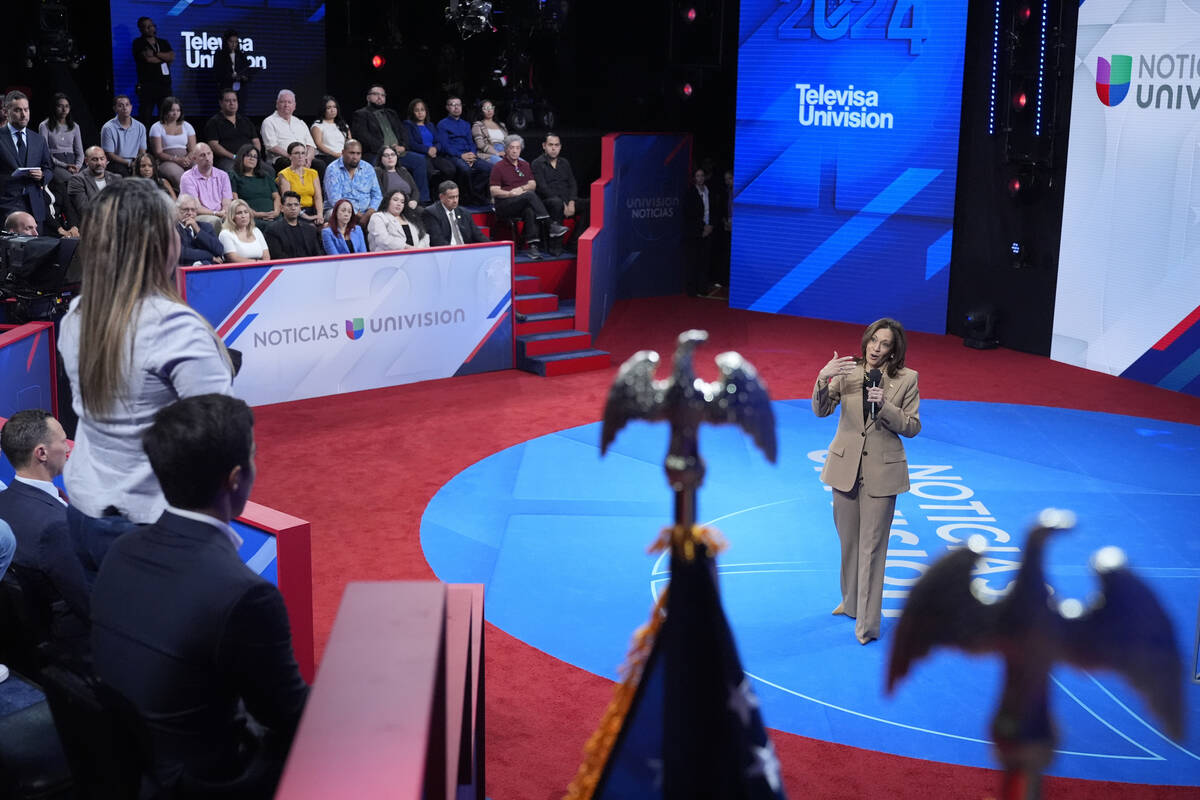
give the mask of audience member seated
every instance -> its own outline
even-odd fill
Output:
[[[157,186],[161,189],[173,200],[177,199],[177,193],[170,181],[160,175],[155,159],[147,152],[134,161],[134,176],[152,181]]]
[[[492,167],[490,187],[496,214],[502,217],[512,218],[521,217],[524,222],[524,236],[529,258],[540,259],[538,243],[545,238],[558,238],[564,235],[567,229],[558,223],[551,222],[546,208],[536,193],[536,184],[530,164],[520,157],[524,141],[519,135],[511,134],[505,138],[505,158]]]
[[[427,108],[423,100],[416,98],[408,105],[408,118],[403,123],[411,149],[425,156],[426,183],[431,183],[437,175],[450,180],[455,174],[454,163],[450,158],[440,152],[443,146],[437,129],[432,120],[428,118]],[[410,170],[420,181],[420,172],[411,166]]]
[[[67,193],[67,184],[71,177],[83,169],[84,161],[84,152],[80,126],[75,123],[71,116],[71,106],[69,98],[64,93],[56,93],[53,98],[54,106],[51,116],[41,122],[38,127],[38,133],[48,146],[53,166],[53,176],[50,180],[50,187],[56,198],[65,200]]]
[[[198,221],[197,216],[200,207],[197,198],[187,194],[181,194],[176,202],[178,218],[177,226],[181,244],[178,262],[181,266],[218,263],[223,263],[224,248],[212,226]]]
[[[136,529],[113,544],[97,578],[92,597],[92,643],[97,676],[132,704],[148,729],[155,778],[182,797],[272,798],[308,694],[293,653],[287,610],[278,588],[249,569],[237,554],[241,539],[229,523],[243,511],[255,480],[253,414],[243,401],[221,395],[185,398],[156,414],[142,442],[168,506],[152,525]]]
[[[430,244],[429,236],[420,219],[420,212],[408,207],[408,199],[401,191],[393,191],[384,197],[380,212],[372,215],[368,224],[368,245],[372,252],[428,248]]]
[[[240,37],[236,30],[228,29],[222,33],[222,49],[215,54],[212,72],[214,78],[213,89],[218,92],[229,89],[236,93],[240,105],[248,84],[252,77],[252,69],[247,55],[241,50]]]
[[[439,246],[481,243],[489,241],[475,223],[470,214],[464,213],[459,207],[460,190],[453,181],[445,181],[438,186],[438,202],[423,209],[425,227],[430,237],[430,246]]]
[[[149,149],[158,163],[160,173],[169,180],[178,192],[180,177],[184,171],[192,166],[190,155],[197,143],[196,133],[192,125],[184,119],[181,104],[176,97],[166,97],[160,103],[160,119],[152,125],[149,132]]]
[[[108,160],[105,152],[101,147],[91,146],[85,152],[85,170],[72,177],[68,184],[67,218],[75,228],[81,224],[84,213],[93,200],[106,186],[120,182],[123,176],[107,170]]]
[[[101,127],[101,144],[109,163],[115,170],[126,176],[131,174],[133,161],[147,150],[147,131],[145,125],[132,117],[132,105],[128,96],[122,94],[115,96],[113,106],[115,117]]]
[[[365,218],[379,208],[382,197],[381,189],[375,170],[368,164],[362,162],[362,144],[352,139],[346,142],[342,156],[330,164],[326,171],[324,182],[324,199],[326,203],[332,203],[344,198],[351,201],[357,214]]]
[[[271,258],[284,259],[323,256],[324,252],[320,242],[320,235],[315,226],[301,220],[301,209],[300,198],[297,193],[289,191],[283,194],[282,217],[274,222],[265,229],[264,234]]]
[[[32,215],[27,212],[21,211],[13,211],[6,216],[4,232],[22,236],[39,236],[37,222]]]
[[[381,195],[393,191],[402,191],[409,199],[410,206],[415,207],[420,190],[418,182],[409,171],[400,164],[398,154],[395,148],[385,144],[379,156],[379,164],[374,168]]]
[[[16,471],[13,482],[0,493],[0,519],[9,525],[16,540],[16,553],[13,561],[19,569],[18,578],[28,601],[33,603],[50,623],[50,640],[65,657],[79,659],[86,653],[89,613],[89,588],[82,564],[75,552],[67,522],[67,504],[53,480],[63,473],[70,447],[62,426],[49,412],[41,410],[23,410],[12,415],[0,430],[0,449]]]
[[[476,147],[471,124],[462,118],[462,102],[460,98],[451,96],[446,103],[447,116],[436,124],[441,137],[444,155],[451,157],[454,168],[454,178],[461,188],[470,187],[470,195],[467,202],[472,205],[488,205],[487,187],[492,165],[485,159],[478,158],[475,151]]]
[[[232,169],[237,153],[247,144],[253,145],[265,160],[263,147],[252,122],[238,113],[239,103],[238,93],[227,88],[220,94],[220,110],[205,123],[202,137],[214,152],[216,167],[228,171]],[[275,171],[267,166],[272,176]]]
[[[490,100],[484,99],[481,104],[480,111],[480,119],[471,126],[471,134],[474,141],[477,155],[480,159],[490,164],[494,164],[503,158],[504,140],[508,133],[506,128],[503,124],[495,119],[495,106]]]
[[[215,226],[221,222],[232,198],[232,186],[227,172],[214,168],[212,151],[205,142],[196,145],[192,158],[194,165],[182,175],[180,182],[181,193],[191,194],[197,198],[201,207],[199,219]]]
[[[167,505],[139,442],[155,411],[183,396],[232,391],[232,368],[224,347],[206,321],[177,297],[172,277],[177,267],[177,211],[165,195],[145,180],[126,180],[109,186],[88,206],[80,246],[92,256],[84,261],[81,290],[60,323],[59,354],[72,390],[72,407],[79,419],[74,448],[63,473],[71,505],[93,520],[92,531],[107,526],[115,536],[118,528],[155,521]],[[102,557],[99,546],[90,550]]]
[[[542,146],[544,152],[531,163],[536,183],[536,193],[543,201],[552,222],[561,225],[568,216],[575,218],[575,240],[586,230],[588,223],[588,200],[579,198],[577,183],[570,164],[561,154],[562,145],[560,136],[548,131]],[[556,255],[562,252],[562,238],[551,238],[550,252]]]
[[[350,201],[343,198],[334,204],[328,223],[321,231],[323,248],[326,254],[332,255],[337,254],[363,253],[367,250],[362,231]]]
[[[0,138],[6,139],[4,146],[0,146],[0,212],[23,211],[30,213],[41,228],[47,215],[46,200],[43,189],[51,179],[53,167],[48,146],[39,134],[27,128],[30,118],[28,97],[18,91],[10,91],[4,98],[4,109],[8,122],[0,131]]]
[[[257,226],[264,227],[277,219],[281,211],[281,197],[272,175],[260,158],[258,150],[251,144],[245,144],[238,150],[233,166],[229,173],[233,198],[245,200],[249,204]]]
[[[310,132],[317,150],[315,158],[328,164],[341,157],[343,148],[347,140],[352,138],[350,128],[340,114],[340,107],[336,99],[330,95],[324,95],[321,100],[321,114],[311,127]]]
[[[267,260],[271,258],[266,240],[263,234],[253,222],[252,212],[245,200],[234,200],[229,204],[219,237],[224,253],[224,261],[229,262],[243,262],[261,260]]]
[[[321,181],[316,171],[308,166],[308,157],[305,145],[299,141],[290,143],[287,149],[291,162],[290,166],[278,172],[276,182],[281,194],[290,191],[298,192],[302,201],[302,213],[306,219],[320,224],[324,218],[324,202]]]
[[[419,196],[422,204],[429,203],[429,178],[425,148],[410,139],[410,131],[395,110],[386,107],[386,92],[382,84],[372,84],[368,89],[365,106],[354,113],[354,129],[356,136],[363,145],[364,151],[363,158],[373,165],[379,166],[384,147],[391,146],[396,154],[399,162],[416,177]]]
[[[305,148],[305,166],[312,166],[323,176],[324,164],[313,160],[317,150],[308,127],[300,118],[294,116],[296,105],[295,94],[286,88],[278,93],[276,103],[276,111],[264,119],[260,129],[262,142],[267,149],[267,157],[275,158],[274,167],[277,172],[288,167],[291,162],[290,157],[291,143],[300,142]]]

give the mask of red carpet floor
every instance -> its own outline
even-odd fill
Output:
[[[616,366],[638,349],[655,348],[668,359],[677,332],[691,327],[708,329],[711,341],[695,361],[702,377],[716,377],[710,356],[734,348],[750,359],[767,379],[775,399],[809,397],[816,372],[834,353],[857,353],[861,327],[732,310],[717,302],[679,297],[625,302],[615,307],[596,345],[613,353],[613,369],[547,379],[512,370],[256,409],[259,476],[253,499],[311,521],[316,641],[320,656],[346,583],[354,580],[433,579],[419,545],[422,510],[442,484],[467,466],[501,449],[553,431],[597,421]],[[566,664],[489,626],[487,633],[487,793],[496,800],[561,798],[578,765],[582,748],[611,695],[611,682]],[[923,397],[1048,405],[1143,416],[1190,423],[1200,419],[1200,399],[1006,350],[973,351],[953,337],[910,334],[908,364],[920,372]],[[998,792],[997,772],[892,756],[776,732],[774,738],[791,798],[983,798]],[[1074,800],[1121,796],[1123,800],[1196,797],[1196,790],[1049,778],[1046,796]]]

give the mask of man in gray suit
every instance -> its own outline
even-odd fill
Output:
[[[79,225],[85,210],[95,196],[108,185],[121,180],[122,176],[107,170],[108,160],[104,150],[98,146],[92,146],[85,151],[85,170],[73,176],[68,183],[68,201],[66,209],[69,221],[74,227]]]

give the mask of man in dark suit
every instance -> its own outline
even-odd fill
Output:
[[[438,185],[439,201],[423,209],[425,225],[430,237],[430,246],[444,246],[454,244],[484,243],[489,241],[475,223],[469,214],[465,214],[459,209],[460,189],[454,181],[445,181]]]
[[[363,158],[373,165],[378,165],[381,150],[385,145],[392,144],[398,155],[398,162],[411,172],[417,182],[422,204],[428,202],[429,185],[428,164],[426,154],[420,151],[419,143],[411,142],[405,125],[396,111],[386,106],[386,89],[380,84],[372,84],[368,89],[365,106],[355,111],[351,123],[351,129],[363,147]]]
[[[255,479],[253,414],[243,400],[212,394],[184,398],[158,412],[142,443],[169,506],[153,525],[136,528],[113,542],[101,567],[92,595],[92,645],[96,674],[131,703],[148,728],[155,760],[153,769],[160,782],[196,797],[212,791],[214,784],[233,784],[239,796],[272,797],[309,692],[294,658],[286,608],[278,588],[249,569],[238,556],[240,539],[229,523],[243,511]]]
[[[8,488],[0,492],[0,518],[11,526],[17,545],[13,571],[32,605],[40,610],[51,627],[45,632],[62,653],[76,656],[86,652],[89,610],[88,591],[83,565],[77,556],[67,524],[68,508],[53,480],[62,473],[70,448],[62,425],[47,411],[34,409],[17,412],[0,428],[0,448],[15,470],[14,480]]]
[[[0,212],[24,211],[33,215],[41,232],[48,212],[42,188],[53,174],[53,164],[45,140],[36,132],[29,129],[30,111],[28,98],[20,91],[11,91],[5,97],[3,102],[8,123],[0,129]]]
[[[176,202],[178,218],[177,226],[181,244],[179,259],[179,266],[187,266],[199,263],[204,264],[223,263],[224,247],[210,224],[199,222],[197,218],[200,208],[199,201],[194,196],[184,193],[179,196]]]
[[[706,183],[707,175],[702,168],[696,168],[693,174],[693,185],[686,189],[683,206],[685,233],[685,247],[687,258],[685,281],[687,294],[691,296],[706,296],[713,288],[710,282],[714,224],[718,211],[711,197]]]

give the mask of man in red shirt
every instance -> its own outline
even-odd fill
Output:
[[[524,143],[522,137],[513,133],[505,138],[504,158],[493,166],[490,177],[490,192],[497,215],[503,217],[521,217],[524,222],[525,241],[530,260],[538,260],[542,257],[537,246],[544,238],[560,238],[568,231],[565,226],[552,222],[542,201],[536,194],[536,184],[530,164],[520,157]]]

